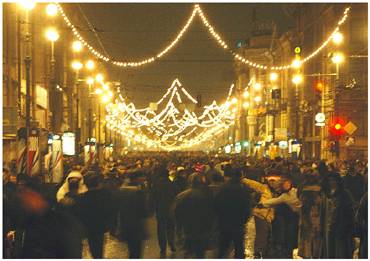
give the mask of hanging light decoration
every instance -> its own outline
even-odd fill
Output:
[[[252,67],[265,70],[277,71],[291,69],[289,68],[300,66],[307,62],[317,55],[320,51],[328,45],[331,40],[336,41],[338,40],[339,28],[346,20],[351,7],[347,7],[344,11],[342,17],[338,20],[337,26],[324,42],[306,57],[299,61],[300,62],[294,61],[292,64],[269,66],[251,61],[230,49],[228,45],[208,20],[199,4],[195,4],[192,12],[190,16],[183,27],[171,42],[163,49],[153,56],[134,61],[119,61],[106,56],[102,54],[98,51],[83,38],[69,19],[60,4],[56,3],[60,14],[61,14],[66,25],[70,28],[77,39],[96,57],[106,62],[109,62],[117,66],[124,67],[139,67],[157,60],[169,52],[172,48],[176,46],[179,41],[188,30],[196,15],[200,16],[202,22],[210,34],[222,48],[229,51],[233,55],[235,59]]]

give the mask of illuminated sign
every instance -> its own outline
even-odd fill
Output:
[[[238,142],[235,144],[235,151],[236,153],[240,153],[241,151],[241,147],[242,149],[241,144],[242,143]]]
[[[63,141],[62,145],[63,155],[66,155],[71,156],[75,155],[75,134],[71,132],[65,132],[62,137],[62,141]]]
[[[288,142],[286,141],[279,141],[279,148],[282,149],[287,149],[288,147]]]
[[[315,125],[318,126],[325,126],[325,114],[323,113],[317,113],[315,116],[315,121],[316,121]]]
[[[225,151],[225,153],[230,153],[231,151],[231,146],[230,145],[226,145],[224,149]]]

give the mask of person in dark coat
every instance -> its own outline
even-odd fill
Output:
[[[318,175],[310,175],[305,178],[305,180],[298,189],[298,196],[302,204],[300,212],[299,225],[298,251],[298,255],[303,258],[320,258],[321,244],[322,239],[321,226],[321,217],[320,219],[322,197],[320,179]]]
[[[65,212],[53,208],[48,198],[44,196],[44,190],[42,185],[36,183],[32,180],[28,180],[18,188],[17,195],[18,214],[22,219],[17,225],[16,232],[22,239],[20,243],[20,250],[17,254],[18,258],[36,259],[41,258],[55,259],[64,258],[81,258],[82,234],[82,229],[74,217]]]
[[[148,215],[148,205],[146,201],[145,193],[140,184],[139,180],[142,175],[139,171],[134,171],[130,173],[126,173],[126,182],[119,188],[119,216],[120,238],[128,243],[129,254],[129,258],[137,259],[142,257],[142,246],[143,242],[147,237],[146,219]]]
[[[233,243],[235,251],[234,252],[234,257],[240,259],[245,259],[245,246],[244,242],[245,236],[245,225],[252,212],[250,191],[241,183],[241,169],[234,168],[225,173],[227,181],[221,188],[219,193],[215,196],[215,210],[219,225],[220,233],[220,240],[218,258],[224,258],[227,256],[231,243]]]
[[[365,187],[364,185],[365,181],[363,176],[356,171],[355,171],[354,167],[351,167],[347,173],[347,175],[343,177],[343,184],[345,189],[349,191],[352,197],[356,204],[357,205],[359,205],[359,203],[365,191]]]
[[[326,176],[326,177],[323,181],[323,189],[322,214],[322,230],[323,234],[321,258],[341,258],[348,259],[352,258],[352,254],[354,249],[353,235],[354,229],[354,219],[353,202],[348,192],[344,189],[341,177],[336,173],[332,172]]]
[[[154,170],[156,178],[154,179],[152,187],[152,191],[155,209],[157,222],[157,234],[161,257],[166,257],[167,242],[170,247],[172,252],[176,252],[175,243],[175,227],[174,220],[170,216],[170,208],[173,203],[176,193],[174,185],[170,180],[168,170],[163,166],[158,167]]]
[[[368,193],[366,192],[363,196],[360,202],[358,212],[357,210],[356,217],[356,222],[358,227],[358,231],[360,239],[360,243],[359,258],[362,259],[367,259],[368,257]]]
[[[104,234],[110,227],[109,221],[113,220],[112,219],[113,209],[110,192],[102,187],[101,178],[98,174],[93,174],[85,178],[88,191],[84,193],[81,199],[81,205],[80,203],[82,220],[86,228],[89,247],[91,253],[94,258],[103,258]]]
[[[185,242],[185,258],[189,258],[193,256],[197,258],[204,258],[208,243],[209,238],[212,230],[214,217],[214,212],[212,194],[207,185],[207,181],[205,175],[201,173],[193,173],[189,178],[191,182],[191,188],[188,189],[177,195],[173,207],[173,213],[176,219],[176,223],[180,225],[184,230]]]

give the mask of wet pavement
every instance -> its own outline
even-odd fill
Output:
[[[160,258],[160,254],[156,231],[156,222],[155,217],[148,218],[148,229],[149,235],[148,240],[144,241],[143,258],[148,259],[155,259]],[[128,258],[128,251],[126,243],[120,241],[116,238],[112,236],[108,233],[106,233],[105,238],[104,254],[104,258],[113,259]],[[246,226],[247,230],[246,247],[246,252],[247,258],[253,258],[253,242],[255,234],[254,227],[254,221],[252,217]],[[174,254],[169,250],[168,250],[166,258],[184,258],[184,252],[178,249]],[[92,258],[91,254],[90,254],[88,245],[86,240],[84,240],[83,245],[83,258],[85,259]],[[215,258],[215,251],[206,251],[206,258]],[[234,253],[230,253],[230,257],[231,259]]]

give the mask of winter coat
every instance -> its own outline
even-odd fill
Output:
[[[368,257],[368,193],[366,192],[362,198],[360,202],[360,205],[358,210],[356,214],[356,221],[358,228],[360,240],[360,247],[359,258],[363,259],[367,259]]]
[[[298,256],[305,258],[319,258],[322,238],[321,227],[321,219],[320,219],[322,195],[321,192],[321,186],[317,185],[308,185],[302,187],[299,194],[299,198],[302,203],[302,206],[300,212],[299,226],[298,247]]]
[[[93,233],[102,233],[106,232],[111,225],[109,222],[112,220],[112,216],[114,212],[114,208],[110,191],[103,189],[94,189],[90,190],[83,194],[80,201],[80,208],[82,221],[86,228],[88,232]]]
[[[353,175],[352,175],[349,174],[344,177],[343,178],[343,182],[344,188],[348,190],[351,194],[351,195],[357,204],[359,203],[365,191],[365,185],[364,187],[365,182],[364,177],[359,174]]]
[[[300,209],[302,204],[301,203],[297,196],[297,190],[296,188],[292,188],[288,191],[283,193],[279,196],[274,198],[266,199],[261,199],[261,203],[266,207],[272,207],[281,204],[285,204],[289,206],[294,212],[298,213]]]
[[[197,240],[196,239],[206,240],[208,239],[213,227],[215,215],[214,212],[214,204],[211,191],[206,187],[202,188],[191,188],[180,193],[176,198],[174,202],[173,209],[173,213],[177,223],[184,229],[184,234],[187,239]]]
[[[175,187],[173,183],[169,180],[168,176],[161,176],[159,177],[153,181],[152,190],[152,194],[157,217],[161,217],[165,218],[169,217],[170,208],[172,205],[176,195]]]
[[[54,259],[64,258],[75,259],[81,258],[82,248],[82,229],[79,222],[77,222],[74,216],[62,211],[50,210],[46,214],[40,217],[33,217],[28,219],[25,228],[21,258],[34,259],[39,259],[43,258]]]
[[[250,216],[252,212],[251,201],[251,196],[249,190],[244,186],[243,186],[239,180],[233,180],[233,179],[228,182],[222,186],[219,192],[215,198],[215,208],[216,214],[219,224],[221,231],[226,231],[230,232],[233,231],[237,232],[243,230],[247,221]]]
[[[272,198],[272,194],[268,186],[259,182],[249,179],[244,178],[243,180],[242,178],[242,183],[258,193],[261,194],[260,200],[263,201],[267,200]],[[253,211],[253,215],[265,220],[269,223],[271,223],[274,218],[274,209],[272,208],[254,208]]]
[[[60,202],[69,191],[69,187],[68,180],[70,178],[78,178],[80,179],[79,183],[78,192],[80,194],[84,193],[88,190],[84,182],[82,174],[78,171],[73,171],[69,173],[63,184],[59,189],[56,195],[57,201]]]
[[[120,187],[118,194],[119,207],[119,227],[121,239],[126,241],[131,240],[143,240],[147,238],[146,217],[147,219],[148,213],[147,204],[145,194],[142,188],[138,186],[134,185],[125,185],[125,184]]]
[[[323,198],[321,210],[322,222],[323,241],[322,243],[321,258],[352,258],[353,246],[354,219],[353,202],[348,192],[343,189],[338,189],[333,195],[326,193],[323,194]]]

